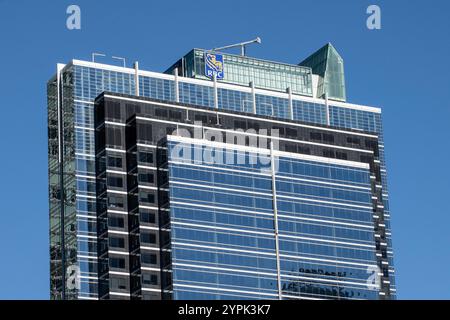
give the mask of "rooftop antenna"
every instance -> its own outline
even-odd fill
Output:
[[[106,55],[102,53],[98,53],[94,52],[93,54],[92,52],[92,62],[95,62],[95,57],[97,56],[101,56],[105,57]]]
[[[246,54],[246,45],[253,44],[251,43],[256,43],[260,44],[261,43],[261,39],[262,38],[258,37],[254,39],[249,41],[239,43],[221,47],[214,48],[212,51],[217,51],[232,48],[236,47],[240,47],[241,49],[241,56],[245,56]]]

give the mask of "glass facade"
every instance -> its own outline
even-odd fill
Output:
[[[379,179],[379,169],[375,164],[370,165],[377,149],[377,136],[349,131],[335,131],[325,126],[314,126],[302,124],[283,121],[278,124],[280,153],[275,157],[276,173],[267,172],[272,163],[266,161],[264,142],[259,142],[261,156],[245,152],[254,149],[249,144],[252,131],[239,133],[236,139],[226,139],[227,152],[203,147],[217,140],[207,133],[209,129],[217,133],[240,127],[259,130],[261,139],[273,126],[271,117],[245,117],[239,120],[237,112],[224,112],[219,115],[212,109],[198,106],[173,104],[157,100],[105,93],[96,98],[96,159],[97,163],[98,201],[108,204],[108,210],[98,210],[98,223],[101,227],[99,260],[102,264],[100,278],[110,280],[101,282],[100,298],[160,298],[155,290],[163,294],[162,298],[219,298],[228,296],[246,298],[334,298],[338,299],[375,298],[382,292],[389,292],[384,284],[382,288],[367,286],[367,269],[374,270],[379,262],[374,238],[380,231],[381,222],[373,219],[372,212],[382,215],[384,210],[374,209],[373,196],[379,196],[373,187]],[[215,292],[199,292],[204,286],[205,275],[188,272],[180,276],[178,270],[190,271],[190,264],[177,262],[179,244],[189,248],[188,257],[195,257],[197,250],[224,248],[223,259],[232,259],[233,249],[243,252],[255,250],[275,257],[275,268],[264,270],[265,274],[276,274],[275,295],[264,291],[262,295],[252,295],[256,280],[241,279],[248,287],[232,286],[218,275]],[[173,141],[173,128],[197,134],[193,153],[210,153],[217,162],[191,162],[178,161],[173,152],[180,145],[170,143],[168,151],[164,140]],[[244,265],[245,269],[239,269],[242,254],[233,260],[236,264],[228,268],[224,265],[215,266],[207,261],[205,267],[197,262],[194,266],[211,273],[223,270],[227,275],[242,273],[251,278],[253,265]],[[291,269],[284,275],[284,258],[306,260],[310,266],[317,262],[322,266],[315,269]],[[194,246],[203,230],[210,239],[223,239],[218,243],[204,243]],[[190,119],[202,119],[204,130],[186,118],[188,113]],[[330,261],[343,267],[336,270],[325,268]],[[181,234],[189,236],[194,231],[195,241],[176,237]],[[275,239],[274,222],[277,222],[280,240]],[[155,275],[158,265],[158,256],[161,256],[161,273]],[[153,287],[146,286],[147,280],[137,280],[152,277]],[[226,162],[227,158],[238,158],[240,162]],[[224,247],[225,241],[230,238],[230,248]],[[355,283],[354,274],[358,271],[359,282]],[[129,264],[122,258],[125,253],[129,259]],[[357,147],[356,140],[365,142]],[[252,243],[260,234],[262,239]],[[275,219],[275,201],[278,215]],[[180,223],[177,214],[184,217]],[[278,245],[265,246],[271,242]],[[224,161],[219,161],[219,152]],[[161,250],[158,254],[158,241]],[[125,283],[118,286],[117,281]]]
[[[388,231],[386,236],[388,245],[387,255],[389,260],[390,272],[390,281],[395,289],[394,264],[392,245],[391,222],[389,203],[389,196],[387,180],[387,174],[384,150],[384,137],[382,125],[381,113],[377,113],[349,108],[343,108],[331,105],[329,108],[330,116],[330,124],[337,127],[361,130],[368,132],[375,132],[378,136],[379,159],[380,159],[383,202],[385,213],[385,221]]]
[[[136,78],[133,69],[123,68],[74,60],[60,72],[60,77],[54,77],[48,84],[49,175],[50,223],[51,285],[52,298],[57,299],[61,298],[62,285],[66,286],[66,298],[98,299],[98,274],[97,217],[95,152],[94,125],[94,99],[104,91],[127,94],[134,94],[136,90]],[[230,55],[225,61],[242,65],[242,71],[230,72],[229,83],[241,84],[245,86],[232,86],[219,83],[216,92],[211,81],[201,81],[180,77],[176,79],[163,74],[140,72],[138,79],[139,92],[141,96],[167,101],[178,101],[184,103],[223,110],[252,113],[256,110],[257,115],[295,120],[324,125],[328,122],[334,127],[358,129],[379,134],[383,195],[386,209],[389,213],[382,130],[380,113],[376,110],[364,111],[350,105],[344,107],[340,104],[330,105],[328,111],[324,102],[317,99],[308,99],[303,95],[311,95],[311,76],[307,68],[284,66],[282,72],[277,71],[282,65],[277,66],[269,63],[263,67],[248,59],[244,61]],[[70,276],[66,269],[70,266],[79,267],[80,286],[72,289],[62,282],[64,272],[65,278]],[[388,213],[387,218],[389,268],[392,292],[395,296],[395,286],[393,272],[392,250]],[[260,90],[254,95],[248,85],[248,81],[253,81],[257,87],[285,91],[286,87],[290,87],[293,93],[291,101],[288,94],[274,94],[268,90]],[[64,237],[61,237],[61,211],[64,216]],[[61,238],[64,238],[64,258],[61,252]],[[61,259],[66,259],[64,267],[66,272],[62,271]],[[286,286],[296,287],[296,283],[286,283]],[[298,186],[303,193],[307,189]],[[236,78],[238,74],[242,74],[243,78]],[[280,73],[285,74],[286,79],[281,77]],[[196,54],[196,59],[200,59],[200,54]],[[202,67],[198,65],[198,72]]]
[[[378,299],[378,288],[367,288],[367,268],[376,266],[372,212],[370,173],[368,168],[355,167],[303,160],[286,156],[277,156],[278,169],[275,175],[276,187],[272,186],[272,176],[254,160],[250,161],[251,153],[227,149],[223,157],[240,155],[246,160],[241,164],[219,164],[199,162],[186,164],[186,158],[178,159],[176,149],[180,146],[175,142],[168,142],[169,163],[170,207],[173,289],[173,299],[287,299],[298,298]],[[277,200],[279,240],[274,237],[274,196]],[[203,152],[207,147],[192,140],[183,143]],[[279,259],[282,292],[279,298],[277,282],[277,259]],[[279,258],[276,254],[275,241],[279,241]]]
[[[312,96],[312,87],[311,68],[302,66],[285,64],[252,58],[251,57],[220,53],[223,55],[224,63],[224,78],[219,81],[223,82],[248,86],[250,82],[253,82],[256,88],[266,89],[286,92],[287,87],[291,89],[293,93],[309,96]],[[165,72],[172,75],[175,66],[182,69],[182,75],[189,78],[208,79],[205,75],[205,63],[204,58],[205,50],[199,49],[193,49],[183,58],[183,62],[178,63]]]
[[[322,98],[326,96],[330,99],[334,100],[345,101],[346,99],[344,68],[344,61],[334,47],[329,43],[323,47],[300,63],[299,65],[312,68],[312,73],[319,76],[317,91],[317,97]]]

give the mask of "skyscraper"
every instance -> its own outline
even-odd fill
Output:
[[[332,45],[328,44],[296,66],[292,65],[233,55],[194,49],[163,73],[139,70],[137,62],[133,69],[76,60],[58,66],[56,75],[48,82],[49,166],[51,285],[52,298],[81,299],[192,299],[239,298],[287,299],[310,298],[374,299],[395,297],[394,274],[380,109],[346,102],[343,60]]]

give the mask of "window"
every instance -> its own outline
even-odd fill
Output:
[[[310,137],[312,140],[316,140],[321,141],[322,139],[322,134],[318,132],[310,132]]]
[[[108,220],[108,225],[111,227],[123,228],[124,226],[124,219],[121,217],[109,217]]]
[[[125,246],[125,242],[123,238],[114,237],[110,237],[109,240],[109,245],[110,247],[119,248],[124,248]]]
[[[296,153],[297,151],[297,145],[293,144],[286,144],[285,147],[285,151],[287,152]]]
[[[150,274],[144,273],[142,276],[142,280],[143,284],[150,285],[157,285],[158,283],[158,276],[154,274]]]
[[[120,103],[118,102],[109,101],[106,105],[106,118],[116,120],[120,120],[121,118],[121,112]]]
[[[85,192],[89,192],[91,193],[95,192],[95,186],[96,188],[95,182],[86,181],[80,180],[77,181],[77,186],[78,190]]]
[[[139,162],[148,163],[153,163],[153,153],[149,152],[145,152],[141,151],[139,153]]]
[[[149,264],[157,264],[157,258],[156,254],[146,253],[142,253],[141,255],[141,259],[142,263]]]
[[[347,154],[343,152],[338,152],[337,150],[336,154],[336,158],[338,159],[347,160]]]
[[[177,111],[171,110],[169,112],[169,117],[172,119],[176,120],[180,120],[182,118],[182,114],[181,111]]]
[[[123,208],[124,206],[124,200],[122,196],[118,195],[113,195],[115,196],[108,196],[108,205],[113,208]]]
[[[116,187],[121,188],[123,187],[123,181],[122,177],[109,176],[108,178],[107,176],[107,182],[108,186],[112,187]]]
[[[122,144],[122,138],[121,129],[119,128],[113,128],[110,127],[106,128],[106,144],[107,146],[120,147]]]
[[[322,138],[323,136],[323,141],[331,143],[335,142],[334,141],[334,136],[331,134],[329,134],[323,133]]]
[[[110,267],[114,268],[118,268],[123,269],[125,268],[125,259],[123,258],[111,258],[109,259],[110,263]]]
[[[152,173],[139,173],[138,178],[139,182],[150,183],[154,183],[154,174]]]
[[[108,156],[108,165],[109,167],[122,168],[122,158],[118,157]]]
[[[155,244],[156,242],[156,235],[154,233],[142,232],[140,238],[142,243]]]
[[[152,141],[152,126],[146,123],[138,123],[137,126],[137,139],[141,141],[150,142]]]
[[[139,193],[139,200],[140,202],[151,203],[155,203],[155,195],[151,193],[143,191],[142,191],[140,192]]]
[[[290,128],[286,128],[286,135],[287,137],[291,137],[296,138],[297,136],[297,130]]]
[[[167,118],[168,113],[166,109],[162,109],[158,108],[156,109],[155,110],[155,115],[156,117],[160,117]]]
[[[363,155],[360,156],[361,162],[367,163],[371,163],[372,161],[372,157]]]
[[[373,150],[378,150],[378,142],[374,140],[365,140],[365,144],[367,148],[369,148]]]
[[[212,116],[208,117],[208,124],[215,124],[213,125],[217,124],[217,117],[210,117]]]
[[[126,279],[122,278],[111,278],[111,288],[114,289],[124,290],[127,289],[127,283]]]
[[[140,214],[140,218],[141,222],[147,223],[151,223],[154,224],[155,222],[155,214],[150,212],[141,212]]]
[[[234,128],[237,129],[242,129],[246,130],[247,129],[247,125],[246,121],[236,120],[234,120]]]
[[[127,111],[127,119],[131,114],[135,114],[135,113],[139,114],[141,111],[140,112],[140,107],[139,105],[131,104],[127,103],[125,106],[125,110]]]
[[[311,153],[310,148],[305,146],[300,146],[299,144],[298,148],[298,152],[304,154],[309,154]]]
[[[332,150],[325,149],[324,151],[323,149],[323,155],[324,157],[335,158],[335,152]]]
[[[347,137],[347,143],[358,145],[360,144],[360,140],[358,138],[354,137]]]

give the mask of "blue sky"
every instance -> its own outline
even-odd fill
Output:
[[[338,1],[329,0],[261,1],[139,1],[135,0],[119,1],[50,1],[0,0],[0,103],[3,122],[0,128],[0,141],[2,146],[0,196],[0,299],[47,299],[49,295],[47,164],[46,82],[55,71],[57,62],[66,62],[73,58],[89,60],[93,51],[127,58],[128,64],[139,59],[141,69],[162,71],[193,47],[211,48],[261,36],[263,44],[249,47],[248,55],[271,60],[297,63],[327,42],[332,42],[344,59],[348,101],[382,107],[390,193],[393,236],[398,295],[399,299],[450,299],[450,174],[449,169],[450,147],[450,64],[449,59],[450,1],[370,1],[360,0]],[[66,7],[74,3],[81,7],[82,30],[70,32],[66,27]],[[379,4],[382,15],[382,30],[369,31],[366,27],[366,7],[371,4]],[[105,62],[119,63],[106,57]]]

